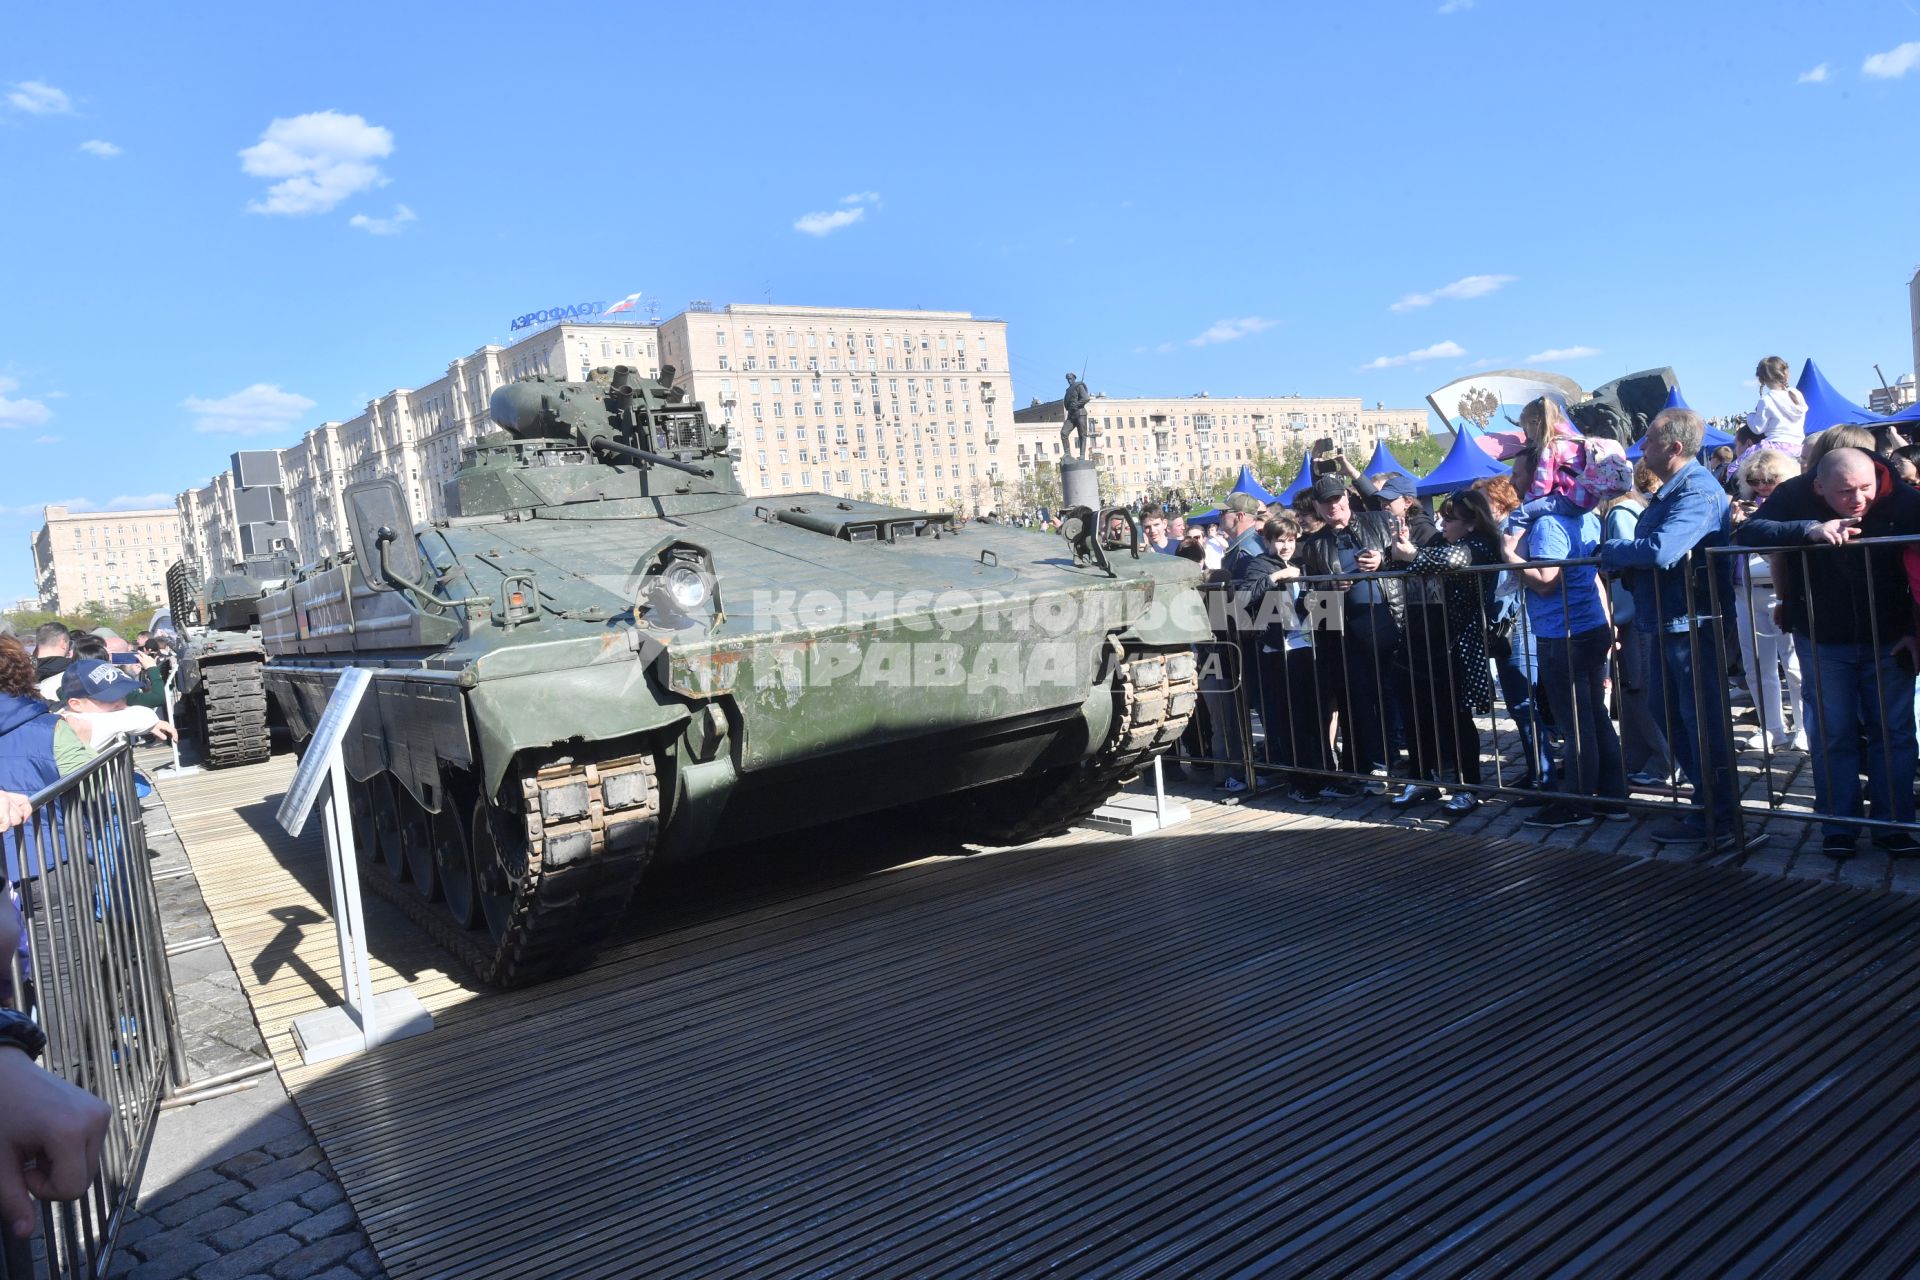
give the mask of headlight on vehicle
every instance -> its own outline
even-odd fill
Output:
[[[702,608],[708,600],[710,593],[707,581],[697,568],[684,560],[670,566],[662,576],[661,585],[665,592],[679,611],[690,614]]]

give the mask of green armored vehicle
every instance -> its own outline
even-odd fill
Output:
[[[735,482],[724,433],[680,393],[622,367],[583,384],[536,377],[499,388],[490,407],[499,431],[478,440],[449,489],[449,518],[409,528],[403,494],[390,479],[352,486],[346,496],[353,551],[320,565],[262,606],[269,692],[299,739],[310,735],[343,666],[370,667],[375,677],[344,751],[357,844],[377,865],[370,879],[490,982],[515,985],[580,963],[619,918],[648,862],[936,797],[970,838],[1004,845],[1056,833],[1087,815],[1183,730],[1196,698],[1193,643],[1210,639],[1192,562],[1007,529],[957,528],[951,516],[813,494],[749,499]]]
[[[260,600],[268,591],[282,588],[292,575],[292,566],[279,558],[253,558],[233,571],[210,578],[200,593],[193,592],[185,564],[177,561],[167,572],[169,608],[177,641],[175,653],[176,724],[185,737],[199,746],[208,767],[222,767],[266,760],[272,752],[263,667],[267,655],[258,629]]]

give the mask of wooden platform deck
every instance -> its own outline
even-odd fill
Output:
[[[291,1087],[393,1276],[1090,1276],[1911,1274],[1920,1263],[1920,1076],[1920,901],[1804,880],[1201,804],[1192,823],[1132,842],[1085,833],[1023,850],[873,870],[916,846],[911,833],[877,835],[872,857],[765,891],[644,905],[602,960],[584,973],[520,993],[471,991],[395,913],[371,918],[379,985],[409,981],[439,1020],[433,1034],[313,1071],[292,1065],[286,1022],[322,1002],[333,971],[318,839],[286,842],[270,818],[291,763],[275,763],[165,783],[166,801]],[[820,847],[795,837],[796,863]]]

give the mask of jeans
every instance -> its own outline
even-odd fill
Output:
[[[1912,714],[1915,680],[1891,655],[1891,646],[1874,647],[1864,643],[1811,642],[1806,635],[1796,634],[1805,694],[1812,710],[1810,731],[1816,810],[1837,819],[1862,816],[1862,737],[1872,818],[1912,824],[1916,815],[1912,789],[1916,766],[1916,730]],[[1858,828],[1844,820],[1823,822],[1824,835],[1843,838],[1857,837]]]
[[[1539,638],[1542,689],[1566,742],[1566,776],[1558,789],[1582,796],[1606,799],[1625,799],[1627,792],[1619,739],[1606,708],[1605,687],[1612,634],[1611,626],[1603,626],[1566,638]]]
[[[1616,701],[1618,707],[1624,764],[1629,772],[1643,772],[1665,777],[1672,776],[1674,765],[1666,737],[1651,709],[1651,682],[1653,677],[1652,636],[1636,629],[1625,633],[1622,640]]]
[[[1706,810],[1709,800],[1715,836],[1732,832],[1737,794],[1728,730],[1730,712],[1725,698],[1727,667],[1718,627],[1709,625],[1692,632],[1663,632],[1650,635],[1657,669],[1649,689],[1650,710],[1662,729],[1684,776],[1693,788],[1691,803]]]

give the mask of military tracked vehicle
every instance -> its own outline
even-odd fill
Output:
[[[1192,562],[1097,546],[1081,521],[1079,545],[1011,528],[957,527],[952,515],[816,494],[747,498],[735,480],[724,431],[671,385],[620,367],[579,383],[537,377],[502,386],[490,400],[496,432],[477,439],[449,487],[448,518],[410,526],[403,492],[391,479],[358,484],[345,494],[353,549],[322,563],[261,607],[269,692],[299,740],[310,735],[344,666],[368,667],[375,677],[344,747],[356,844],[372,861],[370,879],[491,984],[516,985],[581,963],[619,919],[648,863],[926,799],[979,842],[1013,844],[1055,833],[1083,818],[1183,731],[1197,697],[1193,643],[1210,639]]]
[[[259,631],[259,603],[268,590],[284,586],[293,571],[283,559],[257,558],[231,572],[211,577],[200,592],[193,592],[185,563],[177,562],[168,569],[167,582],[175,655],[176,727],[199,748],[208,767],[223,767],[266,760],[272,752],[263,666],[267,655]]]

